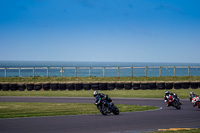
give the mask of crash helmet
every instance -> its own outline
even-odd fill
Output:
[[[165,94],[169,94],[170,93],[167,89],[165,92]]]
[[[94,91],[93,93],[94,97],[98,95],[100,93],[98,91]]]
[[[194,94],[193,90],[191,93],[190,91],[190,95],[194,95]]]

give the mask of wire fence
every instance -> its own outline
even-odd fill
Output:
[[[35,76],[44,77],[151,77],[172,76],[200,76],[200,66],[153,66],[149,67],[150,66],[146,67],[28,67],[10,68],[12,67],[6,68],[0,68],[0,77],[37,77]]]

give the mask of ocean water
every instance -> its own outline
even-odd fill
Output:
[[[169,76],[188,76],[188,71],[190,76],[200,76],[200,63],[166,63],[136,62],[74,62],[54,61],[0,61],[0,77],[24,77],[39,76],[43,77],[47,76],[47,67],[49,67],[48,70],[48,76],[55,76],[60,77],[61,75],[64,77],[75,77],[73,76],[82,77],[86,77],[90,76],[101,77],[105,76],[106,77],[119,77],[117,76],[124,77],[124,76],[129,77],[133,76],[135,77],[146,76],[150,77]],[[130,67],[144,67],[142,68],[133,68],[133,69]],[[160,66],[162,67],[161,70],[161,74],[160,71]],[[63,71],[62,71],[60,67],[63,67]],[[147,68],[145,67],[151,67],[149,68],[145,69]],[[4,67],[5,69],[6,67],[6,73],[5,71]],[[58,68],[53,68],[53,67],[57,67]],[[176,67],[174,70],[174,66]],[[188,70],[188,66],[190,67]],[[35,67],[35,69],[32,68]],[[105,69],[102,68],[105,67]],[[91,67],[90,69],[88,68]],[[117,68],[120,67],[119,69]],[[155,67],[157,68],[152,68]],[[183,68],[178,68],[181,67]],[[174,72],[175,69],[175,74]],[[19,73],[20,70],[20,75]]]

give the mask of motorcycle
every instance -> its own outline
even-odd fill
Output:
[[[168,98],[168,100],[169,104],[170,104],[177,109],[181,109],[180,103],[177,97],[173,96],[175,95],[170,95]]]
[[[193,103],[194,107],[196,107],[200,108],[200,97],[198,96],[194,96],[196,97],[193,97],[191,102]]]
[[[102,114],[103,115],[107,115],[108,113],[112,113],[116,115],[119,115],[119,110],[116,105],[112,104],[112,105],[109,104],[111,103],[103,99],[99,96],[96,96],[95,99],[95,104],[99,110]]]

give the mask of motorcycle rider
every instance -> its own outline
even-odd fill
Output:
[[[190,91],[190,102],[191,102],[193,97],[197,96],[199,95],[194,94],[193,90],[191,93]]]
[[[198,95],[194,94],[193,90],[191,93],[190,91],[190,102],[194,103],[193,104],[193,107],[195,107],[196,101],[191,99],[195,98],[193,97],[198,97]]]
[[[181,106],[182,104],[179,99],[177,95],[178,94],[172,93],[171,92],[167,90],[166,92],[165,90],[165,94],[164,99],[166,103],[167,101],[167,107],[171,106],[170,102],[168,100],[169,97],[172,96],[176,97],[177,98],[179,103],[180,103]]]
[[[99,92],[95,90],[93,93],[93,95],[94,97],[99,96],[103,99],[105,99],[108,103],[109,101],[110,105],[111,105],[115,104],[113,103],[111,98],[108,97],[108,95],[101,93],[99,93]]]

